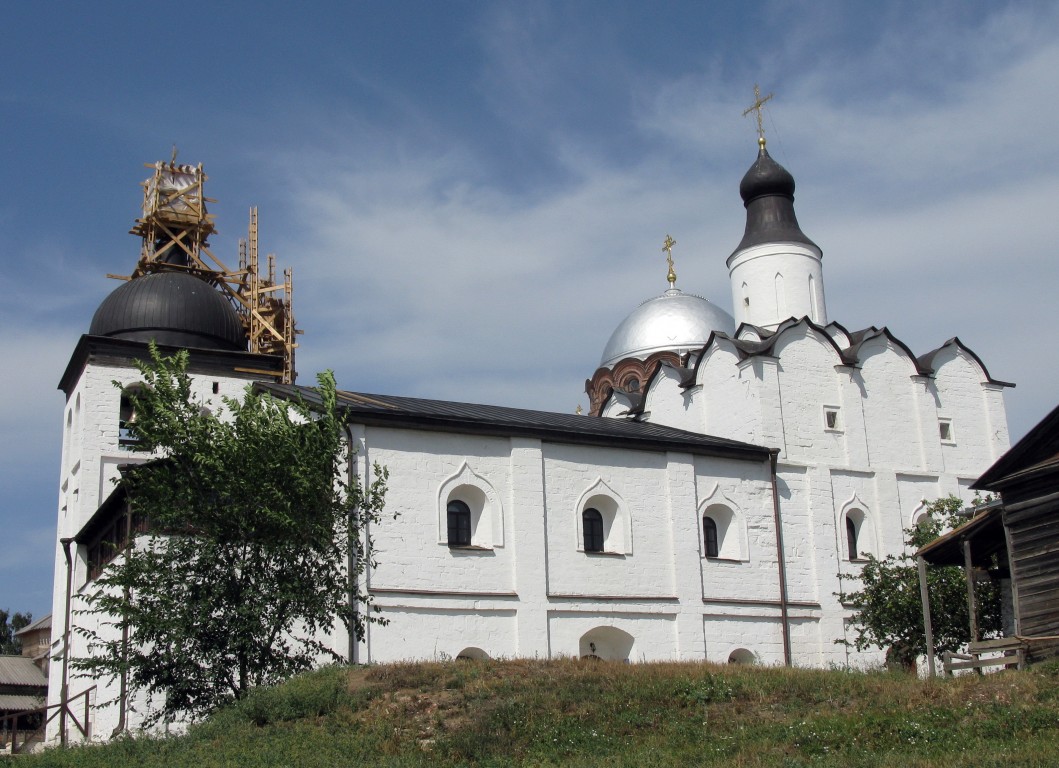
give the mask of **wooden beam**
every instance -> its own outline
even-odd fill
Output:
[[[1022,621],[1019,595],[1018,578],[1016,572],[1016,561],[1013,548],[1011,532],[1004,518],[1006,510],[1002,510],[1002,521],[1005,538],[1006,551],[1008,566],[1014,625],[1014,635],[1020,635]]]
[[[983,667],[1004,666],[1002,667],[1017,666],[1019,662],[1018,658],[1014,656],[1003,656],[997,658],[985,660],[980,659],[968,661],[951,661],[946,665],[948,670],[973,669],[980,672]]]
[[[968,607],[971,642],[977,642],[979,638],[978,625],[977,620],[971,545],[970,540],[966,539],[962,542],[963,548]]]

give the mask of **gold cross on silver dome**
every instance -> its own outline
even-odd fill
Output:
[[[675,284],[677,277],[674,268],[674,263],[672,257],[672,248],[677,242],[667,233],[665,241],[662,250],[667,253],[667,262],[669,269],[667,279],[670,284],[671,288],[675,288]]]
[[[771,92],[763,98],[760,93],[759,85],[755,83],[754,88],[755,101],[752,105],[743,111],[742,115],[745,117],[752,112],[756,112],[756,119],[759,145],[764,149],[765,143],[765,139],[763,127],[763,123],[762,108],[766,102],[770,100],[773,96]]]

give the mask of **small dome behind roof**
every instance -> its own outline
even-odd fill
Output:
[[[610,337],[602,356],[600,367],[610,367],[623,359],[632,357],[642,359],[657,351],[694,349],[704,345],[714,330],[731,335],[734,331],[734,320],[729,314],[702,297],[684,293],[677,288],[670,288],[661,295],[646,301],[624,319]]]
[[[93,316],[89,334],[136,341],[152,341],[167,346],[227,350],[246,350],[247,344],[244,328],[237,312],[230,302],[212,285],[189,274],[169,271],[147,274],[124,283],[112,292],[101,304]]]

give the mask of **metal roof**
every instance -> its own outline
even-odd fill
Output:
[[[619,419],[530,410],[498,406],[339,391],[339,404],[355,423],[430,431],[455,432],[506,437],[520,436],[567,444],[587,444],[632,449],[681,452],[762,461],[770,455],[770,448],[686,431],[656,424]],[[314,388],[259,382],[257,388],[287,399],[300,397],[311,405],[321,402]]]
[[[0,655],[0,686],[47,687],[47,681],[41,670],[34,664],[32,659],[26,656]]]
[[[45,697],[43,696],[0,694],[0,711],[15,712],[21,712],[27,710],[37,709],[43,707],[45,703]]]
[[[17,636],[37,630],[46,629],[51,629],[51,614],[47,614],[41,618],[34,621],[30,624],[14,633]]]
[[[723,310],[702,297],[686,293],[671,287],[663,293],[644,302],[618,325],[606,345],[601,358],[600,367],[612,367],[621,360],[631,357],[645,358],[655,351],[700,348],[708,341],[712,332],[733,333],[735,320]]]
[[[91,321],[90,334],[145,342],[153,340],[162,345],[230,350],[246,350],[246,341],[243,326],[235,309],[219,290],[207,282],[187,273],[167,271],[144,275],[124,283],[116,289],[100,304]]]
[[[794,210],[794,199],[795,183],[792,175],[771,157],[762,144],[757,158],[740,182],[740,193],[747,211],[745,231],[742,240],[728,259],[728,265],[735,255],[751,247],[765,243],[792,242],[805,244],[819,251],[819,247],[801,231]]]

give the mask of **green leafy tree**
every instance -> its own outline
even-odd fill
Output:
[[[139,366],[146,386],[133,391],[135,450],[153,454],[152,460],[126,468],[120,481],[130,503],[126,523],[135,540],[93,583],[84,613],[98,618],[79,631],[89,640],[89,655],[73,661],[75,669],[93,676],[126,677],[130,692],[144,692],[147,723],[179,716],[197,718],[226,702],[243,697],[251,687],[272,684],[335,655],[320,639],[340,621],[360,639],[368,621],[381,621],[369,596],[357,588],[363,569],[375,567],[366,527],[381,520],[388,474],[376,464],[373,481],[367,489],[345,477],[348,457],[332,373],[318,375],[319,405],[281,401],[249,388],[241,401],[225,397],[223,406],[199,400],[192,392],[186,351],[165,358],[152,346],[152,361]]]
[[[14,634],[28,625],[32,622],[32,615],[28,613],[23,614],[16,611],[13,615],[7,610],[0,609],[0,655],[18,655],[22,653],[21,642]]]
[[[926,638],[923,620],[918,571],[914,555],[919,548],[967,520],[957,515],[964,504],[956,497],[951,496],[929,503],[923,523],[905,530],[906,553],[880,559],[870,555],[859,574],[839,574],[839,578],[854,585],[856,590],[839,594],[843,601],[857,610],[851,621],[856,637],[851,641],[841,641],[861,651],[873,648],[886,649],[888,663],[914,669],[917,658],[926,654]],[[956,566],[929,566],[927,570],[934,652],[955,651],[970,641],[966,583],[963,568]],[[1002,630],[999,585],[992,580],[975,583],[978,625],[983,637],[997,634]]]

